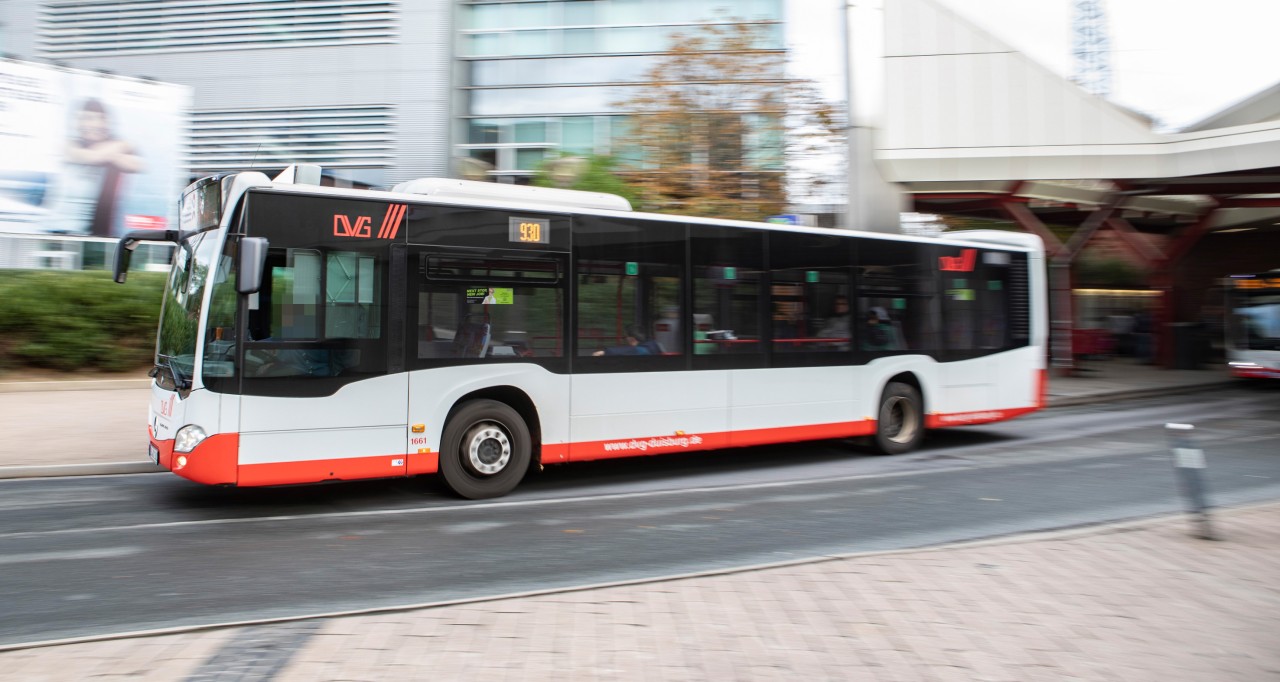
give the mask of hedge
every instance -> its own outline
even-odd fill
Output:
[[[83,272],[0,270],[0,371],[27,368],[39,368],[66,371],[86,370],[125,371],[147,366],[152,361],[165,273],[132,272],[125,285],[113,283],[110,273],[98,271]]]

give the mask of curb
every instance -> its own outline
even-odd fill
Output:
[[[1131,389],[1088,395],[1055,397],[1050,395],[1047,402],[1047,408],[1066,407],[1089,404],[1126,400],[1201,392],[1231,387],[1236,384],[1230,378],[1201,384]]]
[[[0,466],[0,479],[13,479],[59,477],[157,473],[168,471],[161,466],[147,462],[120,462],[118,463],[100,463],[22,466]]]
[[[21,381],[0,381],[0,393],[12,393],[66,391],[141,389],[150,387],[152,379],[148,378],[141,379],[113,379],[79,380]]]

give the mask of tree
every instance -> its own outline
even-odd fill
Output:
[[[635,208],[641,204],[641,192],[638,188],[630,184],[617,173],[618,160],[612,156],[593,155],[585,158],[567,155],[562,158],[546,161],[539,165],[532,182],[535,186],[550,187],[559,187],[577,190],[614,194],[627,199]]]
[[[844,171],[834,160],[843,160],[844,121],[836,109],[821,99],[813,82],[786,77],[784,51],[763,48],[759,27],[753,24],[737,23],[725,25],[706,24],[695,35],[673,35],[672,45],[627,99],[614,104],[630,114],[628,129],[617,141],[628,163],[623,175],[641,191],[643,209],[702,216],[758,220],[785,210],[789,192],[812,193],[827,180],[843,179]],[[821,154],[832,160],[823,165],[805,164]]]

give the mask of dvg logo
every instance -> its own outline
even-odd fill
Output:
[[[366,216],[356,216],[354,224],[348,216],[340,214],[334,215],[334,236],[347,237],[369,238],[371,234],[370,226],[372,221],[370,217]]]
[[[334,214],[333,219],[333,235],[338,237],[361,238],[370,238],[374,236],[371,231],[372,220],[371,216],[348,216],[344,214]],[[400,223],[407,209],[407,205],[401,204],[390,204],[387,209],[380,228],[376,236],[379,239],[394,239],[398,233]]]
[[[976,261],[976,249],[963,249],[960,256],[953,257],[943,256],[939,256],[939,267],[941,271],[956,272],[973,272]]]

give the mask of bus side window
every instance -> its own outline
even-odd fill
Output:
[[[941,331],[942,327],[941,312],[937,295],[940,262],[938,257],[947,253],[943,249],[902,242],[877,242],[874,248],[860,248],[858,252],[859,278],[858,324],[854,325],[860,349],[874,353],[909,351],[937,356],[942,350]],[[874,312],[877,323],[871,323]],[[878,327],[884,334],[873,332]]]
[[[460,358],[497,360],[521,358],[558,358],[564,355],[563,323],[564,319],[563,301],[566,285],[562,263],[556,259],[533,254],[480,256],[450,252],[425,253],[420,261],[423,277],[417,296],[417,358],[425,360]]]
[[[709,357],[700,362],[705,366],[708,361],[722,368],[763,366],[765,354],[762,319],[762,306],[764,233],[757,230],[712,226],[693,225],[691,229],[691,251],[693,259],[693,318],[704,322],[695,326],[695,356],[735,356],[735,359],[713,360]],[[711,329],[697,329],[711,321]]]
[[[382,333],[385,310],[384,256],[368,253],[297,248],[272,250],[267,259],[268,276],[261,291],[250,302],[250,333],[245,352],[245,376],[251,378],[292,377],[334,377],[348,372],[377,373],[386,372],[386,351]]]
[[[828,354],[850,350],[853,321],[850,316],[849,285],[851,272],[849,267],[850,239],[832,236],[778,232],[769,235],[771,297],[769,306],[774,353],[788,354],[814,352]]]
[[[609,356],[679,356],[685,352],[686,343],[681,318],[683,292],[684,226],[679,223],[639,223],[628,219],[581,216],[575,220],[575,260],[577,299],[576,355],[580,357]]]

